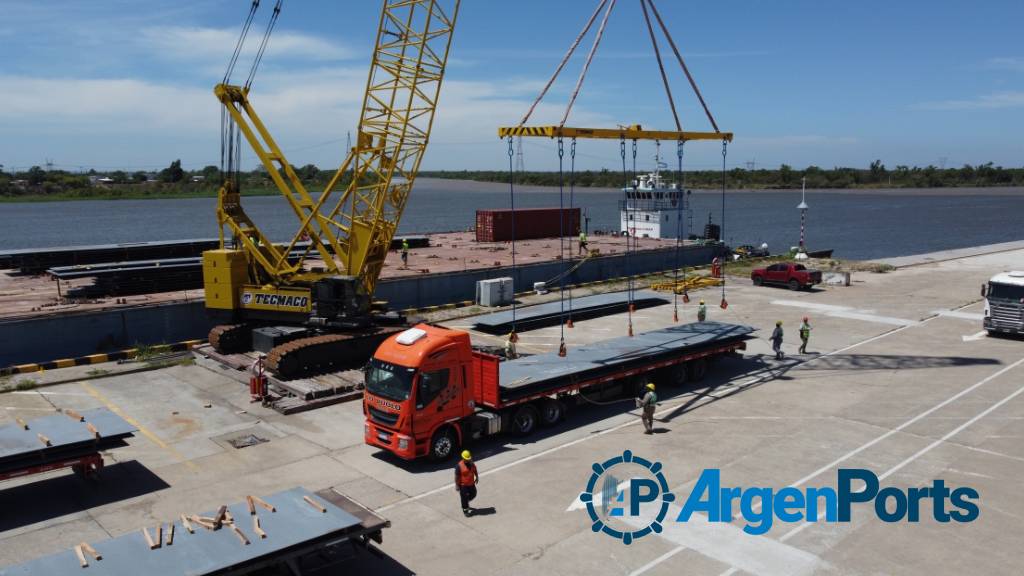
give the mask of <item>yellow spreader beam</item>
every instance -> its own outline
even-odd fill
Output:
[[[704,132],[649,130],[645,130],[639,125],[634,125],[612,129],[602,128],[589,128],[561,127],[553,126],[534,126],[502,127],[498,128],[498,135],[502,138],[513,136],[528,137],[609,139],[622,140],[647,140],[680,141],[698,140],[733,141],[733,134],[729,132]]]

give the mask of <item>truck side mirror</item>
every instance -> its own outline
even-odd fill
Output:
[[[987,286],[986,284],[982,284],[980,293],[982,297],[986,297],[987,295]]]

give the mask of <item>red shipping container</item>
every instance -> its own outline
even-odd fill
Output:
[[[554,208],[522,208],[524,209],[476,210],[476,242],[504,242],[513,240],[513,223],[516,240],[559,237],[560,232],[569,237],[578,235],[580,228],[581,208],[564,209]],[[562,219],[560,224],[559,214],[561,210]]]

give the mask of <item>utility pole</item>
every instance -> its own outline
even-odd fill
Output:
[[[796,257],[798,259],[807,259],[805,244],[805,228],[806,214],[808,206],[805,200],[806,190],[806,179],[805,177],[801,179],[802,181],[802,201],[797,207],[800,211],[801,217],[799,247]]]

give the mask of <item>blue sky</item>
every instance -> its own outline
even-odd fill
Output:
[[[1006,166],[1024,166],[1024,44],[1021,40],[1024,4],[1018,0],[954,1],[721,0],[714,2],[659,0],[658,5],[722,129],[735,132],[728,165],[865,166],[878,157],[888,166],[993,162]],[[58,168],[154,169],[180,157],[188,169],[219,162],[219,105],[210,91],[222,74],[250,1],[143,0],[47,1],[0,1],[0,163],[11,169],[53,161]],[[500,169],[508,164],[505,149],[494,135],[496,126],[518,121],[596,5],[597,0],[464,0],[426,169]],[[343,157],[346,133],[355,127],[380,4],[370,0],[287,0],[250,98],[293,163],[335,167]],[[619,0],[569,124],[603,126],[636,123],[669,130],[672,123],[637,0]],[[673,88],[686,129],[710,128],[677,66],[669,67]],[[585,141],[578,144],[580,168],[617,167],[618,143]],[[576,57],[548,97],[538,121],[553,122],[563,108],[582,61]],[[551,141],[523,140],[526,169],[548,170],[557,166]],[[687,144],[687,167],[708,169],[722,162],[718,144],[695,142]],[[654,144],[640,144],[640,163],[650,163]],[[261,29],[273,2],[264,0],[256,26]],[[238,69],[248,69],[245,54]]]

